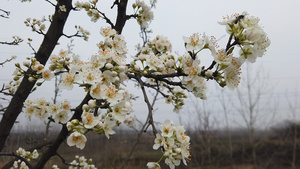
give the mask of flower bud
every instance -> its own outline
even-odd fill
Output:
[[[141,68],[137,65],[134,65],[134,69],[135,71],[139,71],[140,69]]]
[[[71,131],[72,130],[74,126],[73,123],[69,122],[68,121],[67,126],[68,131]]]
[[[118,66],[118,68],[120,72],[124,72],[126,69],[126,67],[124,66]]]
[[[209,70],[205,71],[205,76],[209,78],[212,77],[213,73],[213,71],[212,70]]]
[[[27,60],[23,62],[23,65],[26,67],[30,67],[30,61]]]
[[[74,119],[70,122],[74,125],[78,125],[79,124],[79,120],[78,119]]]
[[[181,148],[175,148],[175,152],[178,154],[181,153]]]
[[[43,82],[39,82],[35,84],[38,86],[41,86]]]
[[[111,74],[113,77],[117,76],[119,74],[115,71],[112,71]]]
[[[34,82],[36,79],[33,77],[29,77],[28,80],[30,82]]]
[[[89,100],[88,103],[89,107],[92,108],[96,107],[96,100]]]
[[[130,64],[131,66],[136,65],[135,61],[131,61]]]
[[[64,65],[65,61],[65,60],[62,59],[58,61],[58,63]]]
[[[12,79],[15,81],[19,80],[21,78],[17,76],[16,76]]]
[[[114,77],[114,80],[115,82],[120,80],[120,78],[118,77]]]
[[[135,4],[136,3],[132,4],[133,9],[134,9],[138,6]]]
[[[108,69],[114,68],[112,67],[114,66],[110,63],[108,63],[104,66]]]
[[[167,61],[166,65],[169,67],[173,67],[175,63],[176,62],[172,59],[171,59]]]
[[[88,104],[84,104],[82,107],[82,110],[85,111],[89,111],[90,107]]]
[[[56,69],[56,65],[50,65],[49,68],[50,71],[54,71]]]
[[[69,56],[65,56],[65,60],[68,61],[70,60],[70,57]]]
[[[20,64],[19,63],[15,63],[15,66],[18,68],[20,68]]]

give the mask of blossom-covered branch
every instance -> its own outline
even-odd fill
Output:
[[[21,38],[17,36],[13,36],[13,39],[15,39],[11,42],[1,42],[0,40],[0,44],[9,45],[19,45],[19,43],[20,43],[24,40],[22,39]]]
[[[75,157],[74,162],[68,163],[56,152],[58,148],[65,140],[68,145],[83,149],[88,141],[86,133],[104,134],[108,139],[117,133],[115,128],[123,124],[131,126],[134,121],[132,100],[135,96],[125,89],[128,79],[134,80],[141,89],[147,107],[148,117],[142,130],[146,130],[150,125],[155,136],[153,150],[162,149],[162,157],[156,162],[150,162],[146,165],[151,169],[160,168],[160,163],[163,159],[168,166],[173,169],[182,162],[186,165],[190,157],[189,149],[190,139],[186,134],[183,126],[175,125],[170,120],[166,120],[160,127],[160,133],[156,128],[153,115],[153,105],[155,101],[151,104],[145,88],[153,88],[156,92],[155,99],[160,95],[165,98],[166,103],[173,105],[175,112],[179,112],[185,103],[187,96],[186,92],[192,92],[197,98],[206,99],[207,80],[214,81],[223,87],[234,89],[239,85],[242,64],[246,62],[255,62],[258,57],[262,57],[270,43],[266,34],[258,23],[258,19],[245,13],[224,17],[220,24],[225,25],[229,35],[229,39],[225,48],[220,48],[215,37],[195,33],[187,37],[183,36],[183,42],[186,52],[176,57],[172,52],[172,45],[167,37],[159,35],[149,41],[146,31],[154,17],[152,10],[157,0],[152,0],[149,7],[144,1],[136,0],[132,5],[135,14],[126,15],[128,0],[114,1],[113,6],[117,5],[117,16],[115,24],[101,11],[97,7],[98,0],[94,0],[87,2],[76,2],[76,9],[85,9],[95,23],[100,17],[107,22],[109,26],[100,28],[100,33],[103,37],[97,44],[98,50],[84,62],[79,56],[62,49],[58,53],[50,56],[60,37],[83,37],[87,41],[89,33],[80,26],[76,26],[77,32],[72,35],[64,35],[63,28],[70,11],[74,9],[70,0],[59,0],[55,6],[55,14],[49,18],[50,25],[46,33],[46,19],[27,18],[25,24],[34,31],[44,36],[44,41],[34,57],[28,58],[22,63],[15,64],[16,70],[13,75],[15,79],[5,88],[14,96],[0,123],[0,150],[1,150],[13,124],[22,108],[27,118],[37,118],[43,121],[48,119],[63,125],[60,133],[42,155],[35,168],[43,168],[51,157],[57,155],[68,165],[95,168],[85,158]],[[34,86],[38,87],[51,80],[57,75],[61,75],[61,82],[58,86],[60,90],[72,90],[77,87],[83,89],[86,94],[81,103],[75,108],[71,109],[71,102],[66,99],[53,103],[44,98],[26,99]],[[125,39],[121,34],[127,20],[132,18],[136,19],[143,32],[143,45],[138,47],[138,51],[131,63],[126,62],[128,49]],[[209,50],[211,54],[210,58],[213,62],[207,67],[202,65],[199,55],[203,50]],[[239,50],[239,55],[235,54],[234,50]],[[54,5],[51,1],[45,0],[51,4]]]

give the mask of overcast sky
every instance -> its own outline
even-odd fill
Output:
[[[154,20],[150,26],[153,31],[150,35],[152,38],[158,35],[167,36],[173,45],[173,51],[179,54],[184,54],[184,49],[182,37],[190,35],[197,32],[215,36],[217,39],[227,35],[218,42],[222,48],[227,41],[228,37],[224,26],[218,24],[217,21],[221,21],[223,16],[239,13],[246,11],[251,15],[256,16],[260,18],[260,23],[271,40],[271,44],[266,55],[256,61],[256,66],[250,69],[257,69],[263,66],[264,73],[268,74],[267,78],[271,85],[276,87],[269,94],[280,98],[280,111],[285,113],[288,106],[285,100],[289,99],[293,100],[300,93],[298,88],[300,76],[299,74],[300,70],[299,50],[300,44],[300,9],[300,0],[294,0],[218,0],[158,0],[157,6],[154,10]],[[16,0],[1,0],[0,4],[0,8],[11,12],[9,19],[0,18],[1,28],[0,41],[10,41],[12,35],[18,35],[26,40],[20,46],[16,47],[0,45],[1,62],[12,55],[16,55],[21,60],[31,55],[32,51],[25,42],[28,37],[33,38],[33,45],[37,50],[42,37],[34,33],[28,28],[25,27],[24,20],[29,17],[40,19],[42,16],[52,14],[53,10],[52,6],[48,3],[42,0],[34,0],[30,3],[21,3]],[[73,25],[80,25],[91,32],[90,42],[86,42],[81,39],[75,39],[74,53],[80,54],[83,58],[88,58],[97,51],[96,43],[102,40],[99,31],[101,26],[107,26],[104,21],[99,21],[95,23],[91,23],[84,11],[79,12],[72,12],[69,18],[66,26],[65,33],[73,34],[75,30]],[[135,54],[134,45],[141,41],[138,35],[139,29],[137,22],[133,20],[128,22],[123,32],[129,49],[128,57]],[[115,9],[109,10],[113,1],[105,0],[100,0],[101,8],[109,17],[114,18],[115,14]],[[0,72],[0,82],[7,82],[11,77],[10,75],[13,70],[12,65],[5,65]],[[169,117],[177,122],[179,117],[172,112],[172,107],[158,105],[163,111],[168,110],[169,114],[163,117]],[[47,87],[47,90],[43,89],[39,95],[43,95],[50,98],[53,94],[51,87]],[[70,41],[62,37],[61,44],[56,48],[55,52],[63,48],[66,49],[66,44]],[[70,96],[72,101],[80,102],[80,97],[74,98],[70,92],[64,92],[62,98]],[[135,108],[138,112],[145,111],[143,103],[140,101]],[[204,64],[211,61],[211,57],[205,55],[200,58]],[[291,115],[281,113],[280,118],[285,119],[292,119]],[[215,90],[215,85],[210,85],[207,90]],[[131,6],[129,6],[127,11],[131,12]],[[129,0],[129,3],[133,3],[133,0]],[[212,93],[211,97],[215,97]]]

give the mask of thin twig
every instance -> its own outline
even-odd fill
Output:
[[[44,0],[54,6],[57,6],[49,0]]]
[[[71,164],[66,162],[66,161],[60,154],[56,153],[56,156],[60,158],[63,164],[71,166]]]
[[[23,157],[15,153],[12,153],[0,152],[0,156],[10,156],[17,157],[15,158],[22,160],[20,161],[24,161],[26,165],[27,165],[29,169],[33,168],[31,164],[27,161],[28,160]]]
[[[0,11],[1,11],[5,13],[5,15],[1,14],[0,17],[3,17],[3,18],[10,18],[8,17],[10,15],[10,12],[9,11],[5,11],[6,10],[0,9]],[[6,15],[6,16],[5,15]]]
[[[31,49],[32,49],[34,53],[32,54],[36,55],[37,52],[36,51],[33,46],[32,46],[30,42],[28,44]]]
[[[116,5],[120,4],[119,3],[119,0],[115,0],[112,6],[111,5],[111,9]]]
[[[181,84],[183,83],[179,82],[170,81],[167,79],[164,78],[170,78],[182,76],[189,76],[184,73],[181,71],[179,69],[177,73],[165,74],[160,75],[150,74],[142,74],[141,76],[148,78],[152,78],[157,80],[160,81],[165,82],[167,84],[175,86],[179,86],[183,88],[184,89],[186,88]],[[129,73],[127,74],[128,78],[135,78],[135,75],[129,74]]]
[[[80,32],[78,30],[75,34],[71,35],[61,34],[64,36],[68,38],[79,37],[84,37],[78,33]]]
[[[18,45],[20,42],[16,40],[15,40],[11,42],[0,42],[0,44],[9,45]],[[1,15],[0,14],[0,16],[1,16]]]
[[[128,20],[132,18],[138,18],[140,16],[137,14],[133,14],[129,15],[126,15],[126,20]]]
[[[153,119],[153,108],[148,98],[147,94],[145,90],[145,88],[141,79],[141,76],[139,74],[135,74],[136,76],[136,78],[139,83],[141,87],[144,98],[144,100],[147,105],[148,109],[148,113],[149,121],[148,121],[150,125],[151,125],[153,130],[153,134],[156,135],[157,133],[156,127],[155,127]]]
[[[145,96],[144,94],[144,96],[145,100],[148,100],[147,105],[151,107],[151,113],[148,113],[147,119],[146,120],[141,129],[138,133],[138,135],[135,143],[127,155],[120,168],[121,169],[123,169],[134,151],[136,147],[140,142],[140,139],[142,135],[146,130],[150,124],[149,123],[151,119],[151,117],[153,122],[152,109],[154,106],[155,102],[157,99],[159,93],[159,89],[155,89],[156,91],[156,93],[154,97],[151,106],[149,101],[146,94]],[[139,78],[136,79],[140,79],[139,82],[139,84],[140,82],[142,87],[143,93],[145,94],[147,93],[144,93],[145,91],[143,84],[145,83]],[[157,133],[155,128],[153,124],[152,128],[153,127],[154,127],[153,130],[155,134],[156,132]],[[157,84],[158,86],[158,83]]]
[[[102,12],[95,7],[92,9],[95,9],[98,13],[102,15],[103,19],[112,27],[110,28],[114,28],[115,26],[112,22],[105,14],[105,13]]]

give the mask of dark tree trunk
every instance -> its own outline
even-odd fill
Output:
[[[45,65],[57,43],[59,39],[62,35],[64,26],[68,17],[70,11],[72,7],[72,0],[60,0],[59,2],[60,4],[56,6],[55,15],[54,13],[53,19],[48,31],[45,35],[42,43],[40,47],[35,56],[35,57],[40,63]],[[28,76],[25,76],[8,106],[6,111],[4,113],[0,123],[0,151],[2,151],[5,146],[5,142],[18,116],[22,110],[23,104],[29,95],[35,84],[35,82],[28,82]],[[59,11],[59,5],[65,5],[68,11],[64,12]]]

